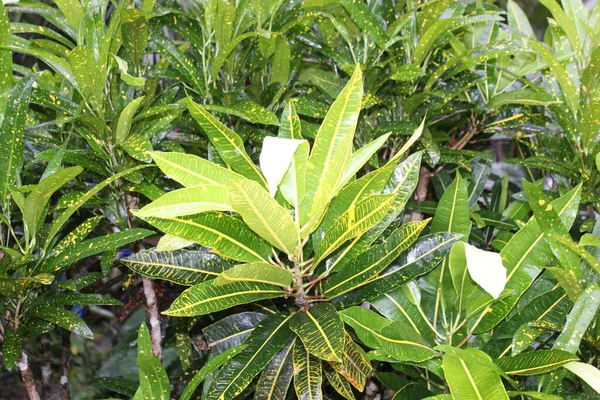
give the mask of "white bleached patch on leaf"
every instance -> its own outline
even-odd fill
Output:
[[[270,196],[274,197],[278,187],[290,165],[295,152],[299,144],[303,141],[299,140],[273,137],[266,137],[263,142],[262,150],[259,159],[261,169],[266,179],[269,189]]]
[[[482,250],[474,246],[465,243],[465,252],[468,272],[473,280],[495,299],[499,297],[505,286],[507,273],[506,269],[503,265],[501,256],[497,253]]]

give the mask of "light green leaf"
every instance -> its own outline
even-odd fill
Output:
[[[259,182],[263,187],[267,187],[265,179],[256,165],[255,165],[246,152],[241,138],[234,132],[228,128],[203,108],[188,98],[188,109],[193,118],[196,120],[208,137],[211,143],[218,152],[220,156],[232,169],[248,178]]]
[[[598,393],[600,394],[600,371],[592,365],[580,362],[572,362],[565,365],[564,367],[579,377],[583,380]]]
[[[164,368],[158,358],[153,355],[150,340],[149,333],[145,323],[142,323],[139,330],[138,337],[138,349],[137,362],[139,369],[139,374],[140,386],[134,397],[135,399],[152,400],[168,400],[170,397],[170,388],[168,376]]]
[[[99,65],[90,49],[85,46],[77,46],[67,54],[67,58],[71,67],[75,79],[77,83],[77,88],[85,100],[93,107],[100,112],[103,106],[103,93],[105,82],[106,73],[100,69]]]
[[[237,265],[224,271],[215,279],[214,284],[218,286],[228,284],[234,282],[252,282],[268,284],[284,287],[290,287],[294,278],[291,271],[283,267],[265,263],[250,263]]]
[[[4,4],[0,4],[0,115],[0,126],[2,126],[2,122],[12,87],[12,72],[13,68],[12,63],[12,51],[4,47],[11,45],[10,44],[10,32],[11,24],[4,6]]]
[[[343,323],[334,306],[327,303],[322,303],[313,307],[306,311],[300,311],[294,314],[290,322],[290,328],[299,336],[308,352],[313,355],[324,360],[341,362],[345,343]]]
[[[134,114],[136,113],[141,103],[145,97],[143,96],[133,100],[126,105],[121,112],[117,121],[115,132],[115,141],[118,145],[123,142],[128,138],[130,131]]]
[[[179,250],[190,246],[194,244],[194,242],[183,239],[169,234],[164,234],[159,240],[154,251],[158,252],[162,252]]]
[[[578,361],[578,358],[571,353],[559,350],[537,350],[528,352],[509,357],[501,357],[494,362],[509,375],[533,375],[542,374],[556,369],[572,361]]]
[[[132,213],[141,218],[150,217],[169,218],[197,214],[209,211],[233,211],[230,202],[230,191],[225,186],[207,184],[203,185],[180,189],[167,193],[141,209]]]
[[[236,282],[221,286],[215,286],[212,281],[207,281],[191,287],[184,291],[173,303],[170,308],[163,313],[167,315],[176,316],[193,316],[209,314],[232,307],[236,305],[249,303],[266,299],[280,297],[285,294],[281,289],[275,286],[250,282]]]
[[[126,9],[121,11],[121,29],[123,48],[137,71],[140,69],[142,60],[149,37],[149,30],[144,11],[137,9]]]
[[[80,25],[84,17],[85,11],[80,1],[78,0],[60,0],[54,1],[63,14],[66,19],[77,32],[81,28]]]
[[[305,182],[307,163],[309,155],[309,143],[303,140],[299,145],[295,152],[289,167],[282,179],[279,188],[283,196],[289,204],[293,206],[295,210],[296,220],[298,220],[300,203],[304,197],[305,193]]]
[[[584,292],[577,301],[568,315],[563,330],[555,342],[553,348],[566,351],[575,354],[578,350],[583,336],[590,325],[596,318],[596,314],[600,306],[600,287],[596,284],[591,284]]]
[[[292,254],[298,243],[298,230],[288,210],[279,205],[276,200],[269,196],[268,192],[256,182],[248,180],[242,181],[233,181],[230,198],[231,204],[235,210],[240,214],[248,226],[255,232],[274,246],[290,255]]]
[[[392,322],[373,311],[359,306],[347,308],[339,312],[340,316],[345,323],[353,328],[359,339],[367,346],[373,348],[379,348],[380,346],[379,337],[381,336],[380,331]]]
[[[300,208],[301,212],[302,231],[300,236],[305,237],[317,227],[330,200],[335,196],[335,192],[346,168],[350,156],[353,137],[361,106],[362,92],[362,71],[357,67],[348,83],[329,110],[316,135],[316,139],[307,164],[306,181],[306,192]]]
[[[189,286],[198,284],[208,279],[213,279],[218,276],[221,272],[231,267],[231,263],[214,254],[204,251],[181,250],[169,252],[159,252],[151,250],[145,250],[132,255],[126,258],[122,258],[119,260],[134,271],[147,277],[166,280],[182,285]]]

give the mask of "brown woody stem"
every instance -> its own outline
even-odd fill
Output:
[[[162,339],[160,323],[160,315],[159,315],[157,299],[152,279],[146,277],[142,277],[144,294],[146,299],[146,314],[150,324],[150,335],[152,346],[153,354],[160,359],[162,359]]]
[[[35,381],[28,362],[27,356],[23,350],[21,353],[21,357],[16,364],[21,374],[22,378],[24,384],[30,400],[40,400],[40,397],[36,387]]]

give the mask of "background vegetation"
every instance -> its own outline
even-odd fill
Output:
[[[0,377],[0,398],[269,399],[373,398],[394,399],[592,399],[600,397],[600,286],[600,225],[598,221],[600,173],[600,7],[576,0],[530,2],[379,0],[200,0],[196,1],[4,0],[0,8],[0,333],[3,368]]]

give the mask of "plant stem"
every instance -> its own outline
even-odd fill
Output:
[[[60,389],[60,396],[61,400],[66,400],[70,399],[69,380],[70,358],[71,358],[70,345],[70,332],[64,329],[61,336],[61,366]]]
[[[146,300],[146,314],[150,324],[150,332],[153,354],[160,360],[162,360],[162,339],[160,323],[160,317],[158,309],[157,299],[152,279],[142,276],[143,287]]]
[[[24,384],[30,400],[40,400],[40,397],[37,391],[36,385],[28,362],[27,356],[23,350],[21,353],[21,357],[16,364],[21,374],[22,378]]]

